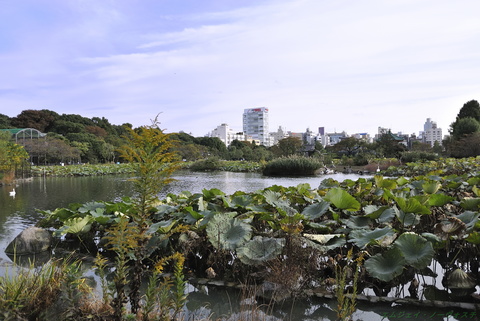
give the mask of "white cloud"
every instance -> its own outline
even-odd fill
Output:
[[[33,34],[44,35],[44,40],[26,36],[29,42],[22,50],[0,56],[0,65],[11,80],[0,88],[14,90],[15,96],[0,97],[0,107],[18,102],[17,113],[26,108],[63,108],[62,112],[82,113],[82,109],[106,117],[114,123],[130,122],[139,125],[146,124],[160,111],[162,124],[171,131],[184,130],[201,136],[224,122],[241,130],[241,115],[245,107],[265,106],[270,109],[272,131],[280,125],[295,131],[323,126],[330,130],[375,133],[378,125],[409,133],[421,131],[427,116],[437,121],[445,132],[464,102],[477,98],[480,87],[476,79],[479,72],[480,21],[476,17],[480,4],[475,1],[364,1],[360,2],[302,0],[298,1],[275,1],[224,11],[179,14],[177,7],[174,14],[166,15],[162,12],[145,14],[149,8],[133,8],[126,2],[88,2],[86,7],[78,7],[81,2],[69,2],[68,10],[73,23],[60,19],[58,31],[49,28],[50,38],[41,30]],[[146,1],[146,5],[155,8],[154,3]],[[29,45],[36,50],[27,52]]]

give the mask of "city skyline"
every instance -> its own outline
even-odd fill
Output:
[[[52,0],[47,2],[5,0],[0,13],[0,112],[12,118],[27,109],[49,109],[61,114],[80,114],[86,117],[105,117],[115,124],[130,123],[136,126],[147,125],[159,114],[162,128],[169,132],[185,131],[202,137],[219,124],[227,122],[233,127],[242,129],[241,116],[244,109],[265,106],[271,110],[270,127],[286,126],[292,131],[314,130],[320,124],[328,131],[375,132],[379,126],[409,134],[418,132],[427,117],[434,119],[442,129],[447,129],[464,103],[478,97],[480,86],[476,76],[480,73],[480,21],[477,16],[480,6],[477,0],[416,0],[379,2],[371,0],[361,2],[301,0],[181,1],[145,0],[141,5],[125,0],[103,2],[93,1]]]

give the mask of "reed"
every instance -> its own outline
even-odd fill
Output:
[[[291,156],[278,158],[271,161],[266,164],[262,174],[269,176],[307,176],[314,175],[321,168],[325,166],[322,161],[316,158],[307,157],[301,156],[293,155]]]

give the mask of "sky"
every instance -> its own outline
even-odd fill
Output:
[[[224,122],[236,131],[242,131],[242,115],[245,108],[268,107],[270,131],[276,131],[280,125],[288,131],[302,132],[309,128],[316,133],[321,126],[328,132],[367,133],[376,134],[379,126],[407,134],[420,133],[427,118],[431,118],[446,133],[464,103],[480,98],[480,0],[334,0],[21,0],[0,0],[0,113],[13,118],[26,109],[49,109],[61,114],[77,114],[87,117],[105,117],[113,124],[150,125],[156,115],[166,132],[183,132],[202,137]]]

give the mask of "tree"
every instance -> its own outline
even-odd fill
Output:
[[[471,100],[464,104],[462,108],[460,110],[457,116],[456,121],[460,119],[469,117],[473,118],[477,121],[480,121],[480,104],[475,100]]]
[[[376,145],[375,149],[376,149],[378,153],[384,157],[391,158],[399,158],[402,152],[406,150],[406,147],[398,141],[395,138],[390,132],[385,134],[381,135],[374,145]]]
[[[353,156],[360,152],[361,152],[365,145],[365,142],[354,137],[348,137],[343,139],[339,142],[332,146],[332,150],[336,152],[340,155]]]
[[[10,117],[6,116],[8,115],[0,114],[0,129],[5,129],[12,128],[12,126],[10,122]]]
[[[297,137],[286,137],[288,138],[281,139],[278,143],[278,144],[272,147],[271,150],[277,157],[293,155],[300,151],[301,147],[302,147],[303,143],[301,139]]]
[[[15,117],[11,119],[11,125],[20,128],[33,128],[38,130],[42,132],[48,132],[54,126],[54,122],[60,117],[55,111],[45,110],[25,110]]]
[[[472,117],[464,117],[466,118],[461,118],[452,124],[452,130],[451,132],[453,137],[458,140],[472,134],[480,131],[480,125],[479,121],[478,121]]]
[[[0,179],[7,181],[13,180],[15,176],[15,172],[17,168],[26,162],[29,156],[25,150],[23,146],[14,143],[10,138],[10,133],[0,133]]]

